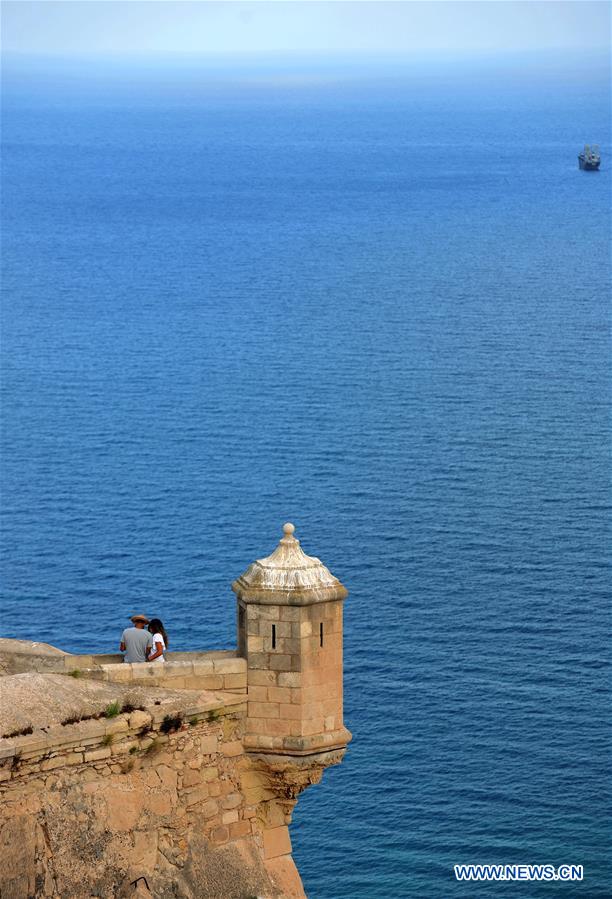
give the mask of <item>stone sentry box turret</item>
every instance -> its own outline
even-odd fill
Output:
[[[256,561],[231,585],[238,602],[238,653],[247,660],[248,706],[246,734],[244,744],[247,751],[294,757],[304,757],[344,749],[351,737],[343,722],[343,602],[349,592],[317,558],[306,556],[294,535],[295,527],[287,522],[278,547],[270,556]]]

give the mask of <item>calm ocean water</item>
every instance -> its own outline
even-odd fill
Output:
[[[610,897],[609,686],[606,546],[609,536],[609,205],[611,160],[606,87],[576,80],[479,74],[377,82],[209,84],[203,76],[186,92],[175,86],[87,90],[8,89],[4,116],[3,505],[2,634],[51,642],[71,651],[112,651],[132,609],[161,615],[176,649],[234,646],[233,578],[276,545],[284,521],[293,520],[306,551],[320,556],[351,590],[346,605],[346,720],[355,737],[344,763],[301,797],[292,829],[295,857],[311,899],[371,899],[502,895],[508,887],[455,884],[451,865],[461,862],[584,864],[584,884],[511,887],[522,897]],[[595,175],[578,172],[576,154],[586,139],[602,143],[603,169]]]

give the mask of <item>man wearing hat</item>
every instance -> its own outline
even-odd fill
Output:
[[[139,614],[134,614],[131,619],[133,626],[124,630],[121,637],[120,648],[121,653],[125,651],[124,662],[129,663],[143,663],[147,661],[147,651],[152,645],[152,635],[144,627],[150,622],[145,615]]]

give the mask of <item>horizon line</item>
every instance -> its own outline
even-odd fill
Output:
[[[610,59],[607,45],[594,48],[580,48],[561,45],[554,47],[548,46],[538,48],[510,48],[506,50],[482,48],[470,49],[431,48],[390,53],[381,51],[317,50],[295,52],[290,50],[216,51],[193,51],[171,50],[158,51],[122,50],[109,50],[98,52],[44,52],[17,50],[4,50],[0,52],[0,59],[60,61],[92,61],[109,59],[186,61],[203,63],[210,62],[243,60],[269,62],[280,61],[303,62],[311,61],[368,62],[396,64],[429,58],[454,60],[523,58],[528,57],[556,56],[560,54],[578,57],[593,57]]]

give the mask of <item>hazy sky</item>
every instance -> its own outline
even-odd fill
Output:
[[[604,48],[609,40],[610,6],[607,0],[561,0],[482,0],[476,3],[459,0],[397,0],[393,2],[345,0],[330,2],[279,0],[275,2],[203,2],[183,0],[76,0],[72,2],[7,0],[2,3],[3,48],[5,52],[67,56],[109,54],[150,54],[183,53],[206,57],[218,54],[319,53],[415,55],[432,50],[450,53],[507,52],[554,49],[591,50]]]

